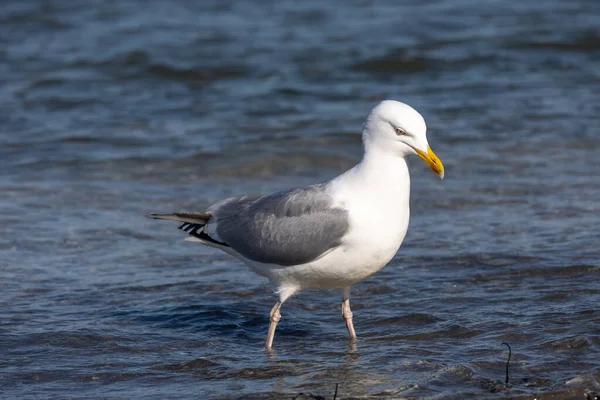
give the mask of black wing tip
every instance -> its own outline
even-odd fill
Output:
[[[203,227],[204,225],[197,224],[185,222],[184,222],[177,228],[187,232],[193,229],[196,230],[197,230]]]
[[[226,243],[218,241],[212,238],[206,233],[201,230],[206,224],[206,220],[200,223],[196,222],[182,221],[180,220],[181,223],[178,227],[178,229],[182,230],[189,235],[208,242],[219,245],[229,247]],[[176,214],[148,214],[144,217],[151,219],[174,219],[173,216],[179,216]],[[205,215],[210,216],[210,214],[206,213],[197,213]]]
[[[218,241],[210,237],[207,233],[203,231],[204,225],[200,224],[184,222],[177,228],[185,232],[189,235],[208,242],[219,245],[229,247],[226,243]]]

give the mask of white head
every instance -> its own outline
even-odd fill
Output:
[[[426,135],[426,125],[424,119],[418,112],[408,105],[397,101],[385,100],[375,107],[368,116],[363,132],[363,141],[365,152],[376,150],[394,154],[399,157],[405,157],[412,153],[421,157],[442,180],[444,176],[444,168],[442,163],[429,147]]]

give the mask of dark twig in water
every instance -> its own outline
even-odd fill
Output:
[[[511,349],[510,345],[504,342],[500,345],[505,345],[508,347],[509,351],[508,359],[506,365],[506,377],[505,384],[507,384],[508,386],[509,380],[509,364],[511,357],[512,350]]]
[[[586,395],[586,400],[599,400],[600,398],[600,396],[597,395],[596,392],[587,392]]]
[[[293,397],[292,396],[292,400],[296,400],[300,396],[307,398],[309,398],[315,400],[326,400],[325,397],[317,395],[313,395],[312,393],[300,393]],[[338,389],[339,383],[336,383],[334,395],[333,400],[336,400],[338,392]]]

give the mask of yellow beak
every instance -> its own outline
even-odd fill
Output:
[[[428,164],[432,171],[442,179],[444,178],[444,167],[442,163],[429,146],[427,148],[427,153],[415,148],[414,149],[419,157]]]

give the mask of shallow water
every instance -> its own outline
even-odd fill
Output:
[[[522,1],[509,6],[504,1],[378,1],[332,2],[134,1],[81,3],[26,0],[0,8],[0,190],[0,398],[289,398],[301,392],[332,398],[337,382],[340,398],[582,398],[589,391],[600,392],[600,177],[600,117],[600,4],[596,1]],[[352,301],[359,343],[349,349],[336,291],[304,292],[285,303],[272,355],[261,348],[274,298],[271,286],[232,258],[208,248],[184,242],[175,224],[144,220],[144,213],[202,209],[223,197],[250,192],[265,192],[326,180],[352,166],[360,158],[360,127],[371,107],[384,98],[400,99],[416,107],[427,120],[430,144],[446,165],[446,179],[441,183],[419,159],[412,160],[412,218],[407,238],[394,260],[378,274],[353,288]],[[504,385],[507,351],[502,342],[511,344],[510,385]]]

